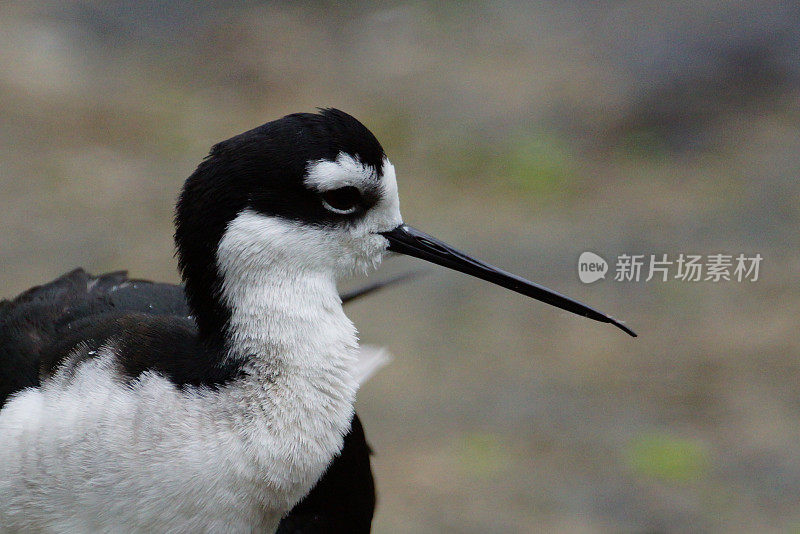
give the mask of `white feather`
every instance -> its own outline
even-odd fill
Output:
[[[340,153],[335,161],[321,160],[308,163],[305,184],[320,191],[325,191],[340,188],[346,186],[362,187],[366,182],[375,181],[375,170],[346,153]]]
[[[376,372],[390,363],[392,359],[390,352],[386,348],[366,345],[361,345],[358,350],[357,361],[354,371],[354,376],[360,386],[370,379]]]

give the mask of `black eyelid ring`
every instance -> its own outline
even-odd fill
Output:
[[[359,189],[353,186],[345,186],[343,187],[323,192],[319,194],[325,207],[337,213],[347,213],[355,211],[359,206],[362,201],[362,195]]]

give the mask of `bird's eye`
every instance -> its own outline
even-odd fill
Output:
[[[356,211],[361,201],[361,194],[358,188],[351,186],[347,186],[321,193],[322,204],[328,210],[338,214],[350,214]]]

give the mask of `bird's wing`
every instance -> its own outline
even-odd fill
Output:
[[[52,352],[66,338],[74,339],[80,330],[86,330],[89,324],[99,322],[104,318],[130,313],[164,316],[185,317],[188,311],[180,286],[128,279],[126,272],[116,272],[93,276],[78,268],[46,284],[31,288],[12,300],[0,300],[0,408],[11,394],[25,388],[39,386],[42,369],[47,370],[46,357],[51,365],[60,361]]]

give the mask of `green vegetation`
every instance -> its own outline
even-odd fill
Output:
[[[664,433],[653,433],[639,436],[632,440],[626,452],[626,463],[635,474],[642,477],[668,482],[687,482],[703,478],[707,474],[710,462],[710,452],[704,443],[699,440],[679,437]]]

